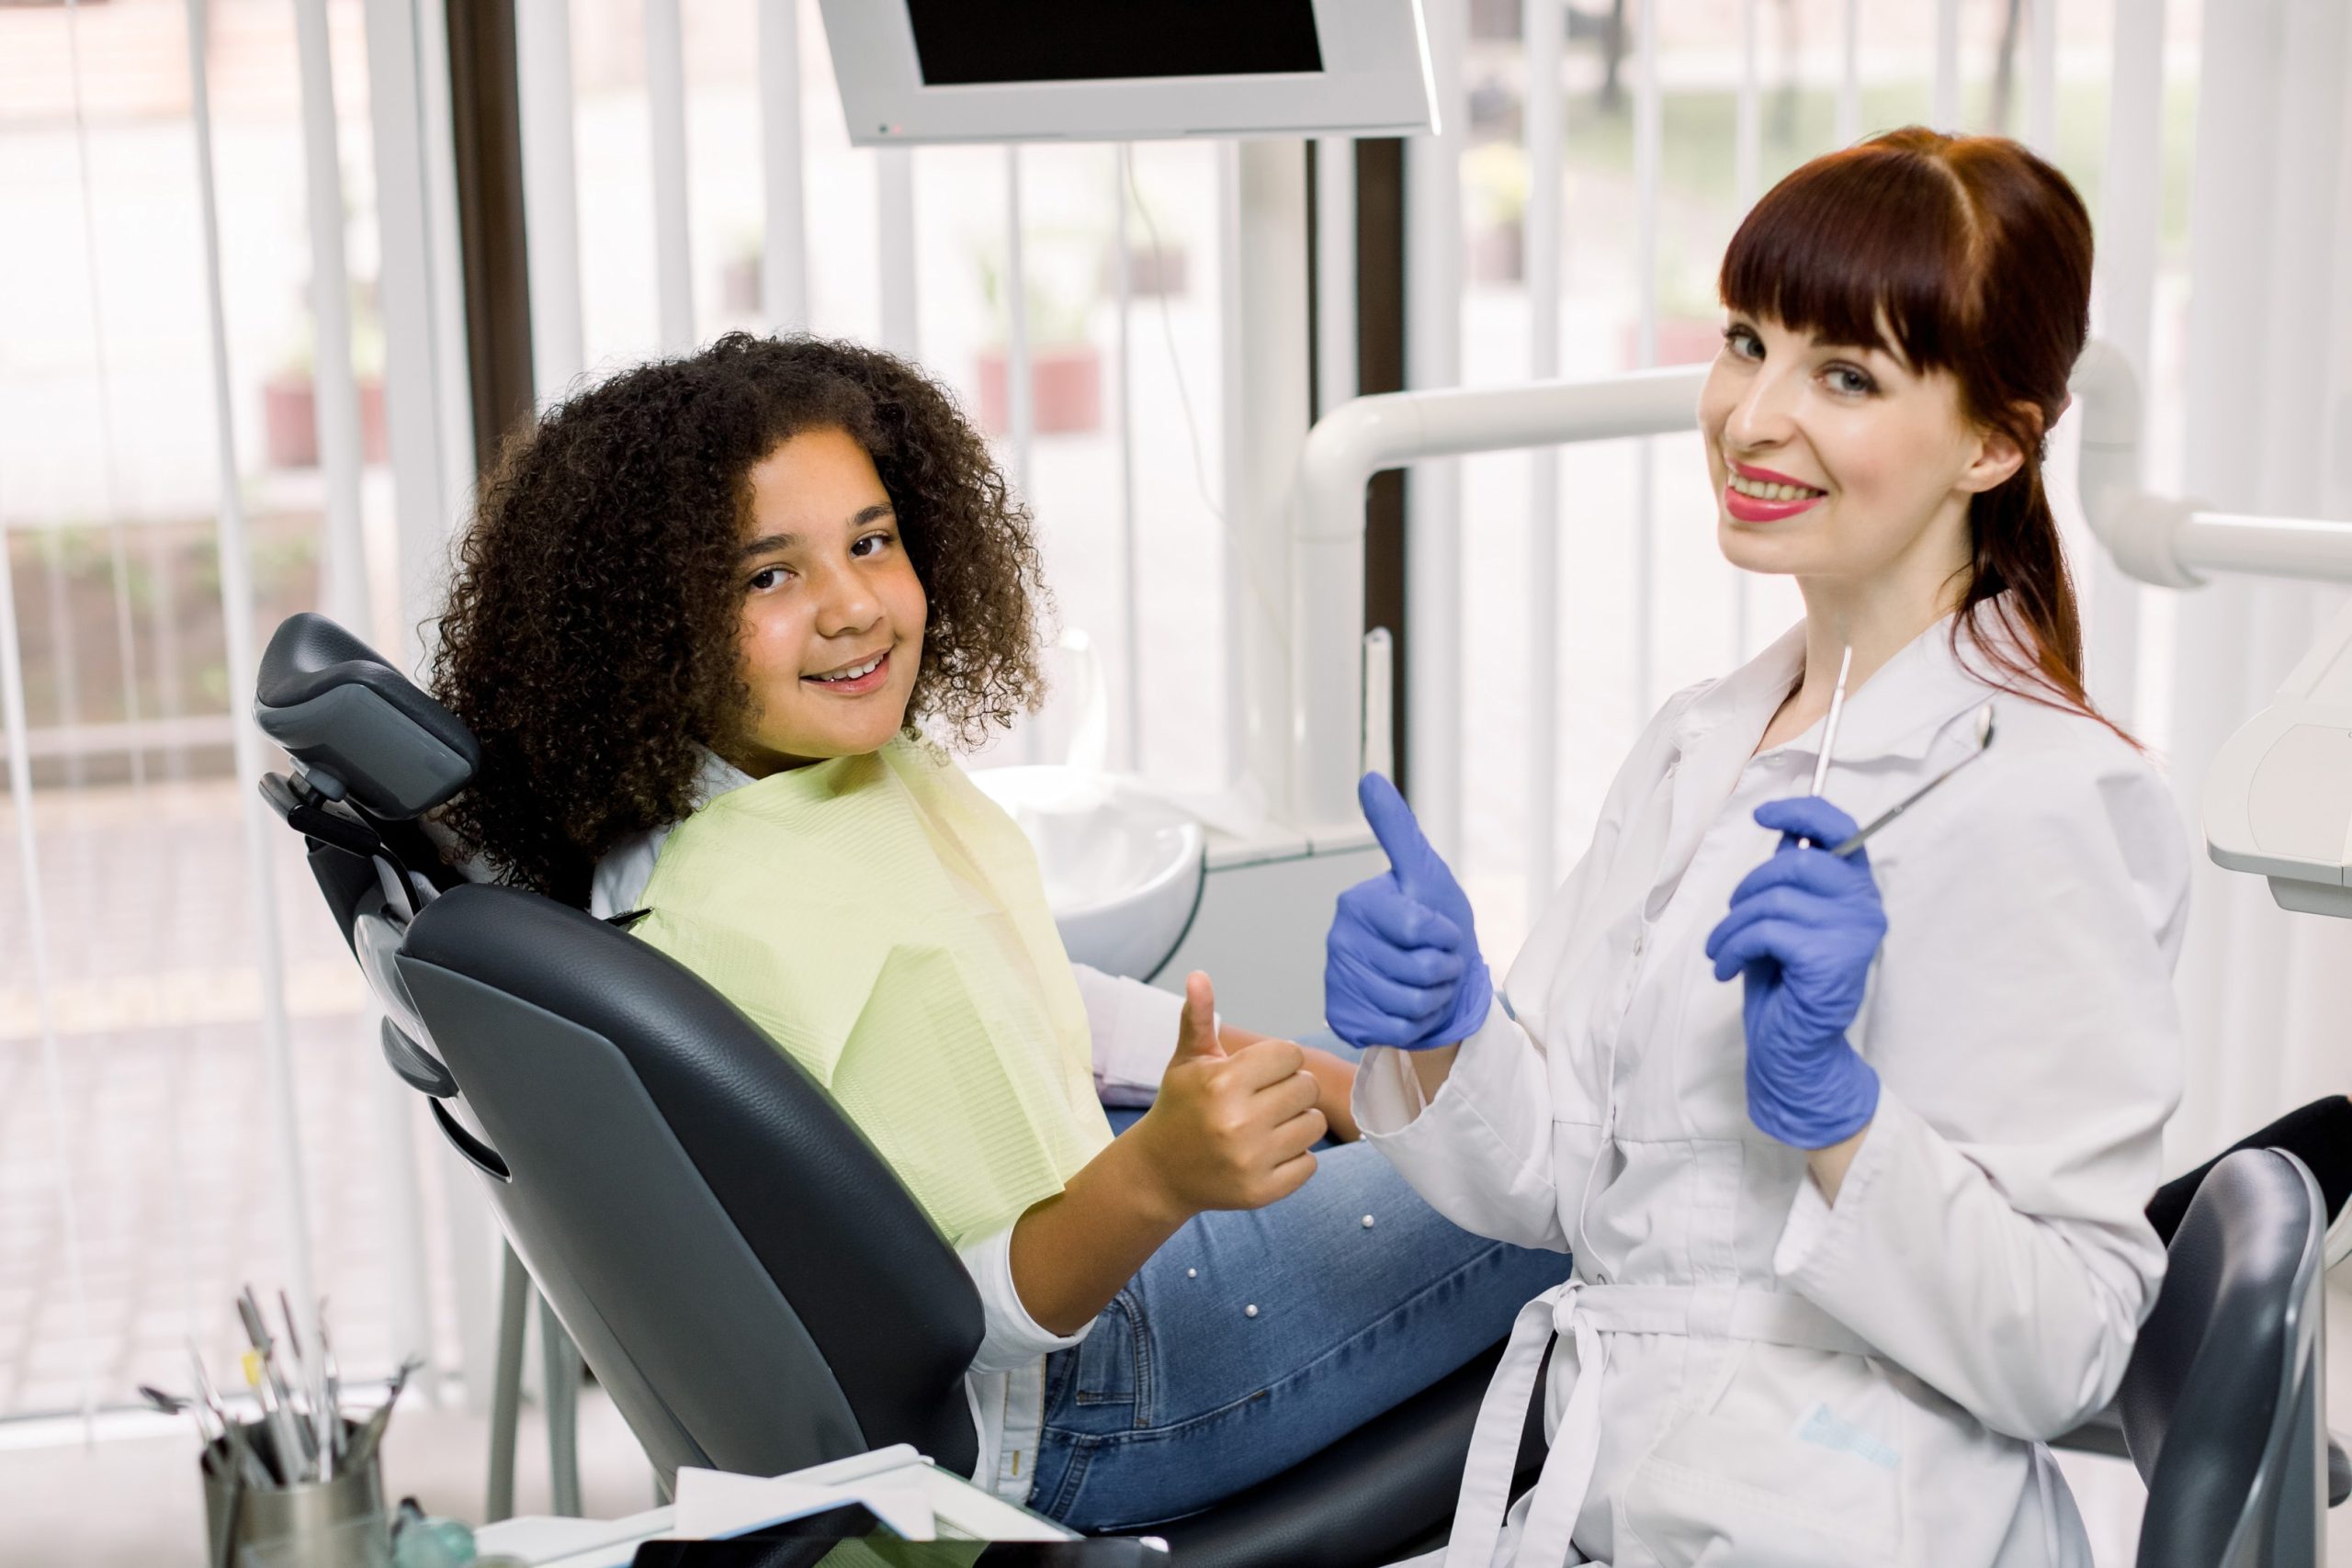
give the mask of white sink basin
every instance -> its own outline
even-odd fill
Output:
[[[1014,818],[1036,851],[1048,904],[1070,959],[1104,972],[1148,980],[1164,963],[1184,934],[1198,901],[1204,873],[1204,834],[1200,824],[1170,807],[1122,788],[1119,776],[1052,765],[981,769],[971,775],[975,784]]]

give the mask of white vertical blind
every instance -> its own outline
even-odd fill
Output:
[[[1961,49],[1960,0],[1936,0],[1936,40],[1931,122],[1934,129],[1947,132],[1956,131],[1960,127]]]
[[[2097,246],[2098,278],[2094,298],[2095,333],[2122,352],[2145,388],[2149,381],[2162,188],[2165,0],[2118,0],[2114,7],[2109,109]],[[2086,665],[2091,695],[2104,712],[2128,728],[2134,721],[2139,671],[2142,590],[2103,550],[2092,558]]]
[[[919,350],[920,329],[916,266],[916,221],[912,147],[897,146],[879,149],[876,153],[880,310],[879,332],[881,345],[893,353],[912,358]]]
[[[1528,761],[1526,779],[1525,908],[1531,919],[1552,892],[1557,862],[1555,824],[1557,792],[1558,711],[1559,451],[1549,446],[1531,451],[1527,510]],[[1523,121],[1528,164],[1528,197],[1524,218],[1524,276],[1529,305],[1530,379],[1551,379],[1560,372],[1563,169],[1565,122],[1561,76],[1566,17],[1563,0],[1527,0],[1522,17],[1526,89]]]
[[[1860,0],[1845,0],[1841,34],[1841,71],[1836,103],[1836,142],[1840,148],[1852,145],[1861,135],[1860,51]]]
[[[762,300],[763,312],[775,332],[806,331],[808,318],[800,75],[799,0],[759,0],[758,95],[762,127],[763,225],[762,258]]]
[[[52,1171],[75,1345],[74,1365],[85,1427],[96,1408],[96,1392],[91,1359],[93,1342],[80,1227],[69,1153],[80,1142],[66,1117],[60,1044],[57,1032],[45,903],[35,823],[23,672],[11,561],[5,530],[0,530],[0,717],[5,717],[8,776],[15,818],[28,937],[24,957],[34,987]]]
[[[1742,219],[1758,199],[1760,179],[1760,100],[1758,54],[1760,0],[1742,0],[1742,40],[1741,69],[1736,104],[1735,129],[1735,202]],[[1733,645],[1736,657],[1744,661],[1749,655],[1752,638],[1753,600],[1751,574],[1742,571],[1733,571]]]
[[[1243,312],[1242,184],[1239,145],[1228,141],[1216,149],[1220,406],[1220,468],[1217,490],[1222,604],[1234,613],[1248,601],[1247,565],[1232,538],[1232,520],[1247,515],[1246,475],[1240,456],[1246,444],[1246,406],[1238,391],[1250,371]],[[1224,707],[1225,783],[1235,784],[1245,779],[1249,739],[1245,664],[1233,645],[1233,626],[1225,627],[1221,692]]]
[[[586,365],[582,298],[571,29],[567,0],[515,0],[518,97],[535,401],[542,410],[561,400]]]
[[[218,564],[229,692],[252,692],[256,667],[251,556],[237,461],[209,94],[207,0],[186,0],[191,100],[210,347],[219,480]],[[247,890],[262,990],[261,1033],[288,1289],[307,1323],[316,1301],[285,990],[284,956],[271,865],[271,833],[277,830],[256,790],[240,791]],[[232,726],[234,763],[239,779],[255,781],[266,772],[261,736],[241,702]]]
[[[1634,138],[1634,175],[1637,190],[1637,365],[1645,368],[1657,364],[1658,342],[1658,193],[1662,130],[1662,107],[1658,62],[1658,6],[1655,3],[1643,9],[1637,55]],[[1655,705],[1655,448],[1652,440],[1644,437],[1635,448],[1634,623],[1632,692],[1635,722],[1645,719]]]
[[[2026,130],[2024,141],[2045,158],[2054,156],[2056,148],[2057,0],[2027,0],[2030,22]]]
[[[446,517],[451,524],[469,512],[476,470],[470,374],[467,350],[446,9],[432,0],[411,0],[414,25],[417,96],[421,109],[421,157],[425,212],[430,222],[425,236],[435,412],[439,427],[437,451]],[[411,582],[429,592],[438,570],[438,539]]]
[[[398,648],[390,655],[421,676],[428,659],[421,628],[436,605],[440,556],[454,515],[447,507],[446,459],[434,405],[444,380],[435,362],[437,344],[431,240],[435,223],[426,170],[417,0],[391,0],[366,7],[370,110],[379,237],[378,294],[385,341],[384,405],[398,545]],[[390,1073],[371,1073],[386,1201],[394,1355],[435,1364],[428,1264],[415,1142],[416,1098]],[[362,1029],[378,1022],[371,1008]]]
[[[1462,668],[1461,464],[1452,460],[1418,465],[1408,471],[1406,553],[1408,777],[1416,814],[1433,846],[1442,854],[1458,855],[1463,843],[1461,688]],[[1463,249],[1460,161],[1467,141],[1467,102],[1462,58],[1468,28],[1465,0],[1425,0],[1439,133],[1408,139],[1406,153],[1406,377],[1411,389],[1452,387],[1461,379]]]
[[[95,374],[94,388],[107,507],[107,526],[117,652],[122,674],[121,685],[130,774],[134,786],[144,784],[146,762],[130,579],[124,534],[125,509],[120,482],[119,455],[115,437],[107,343],[81,61],[79,0],[67,0],[69,59],[86,284]]]
[[[1122,766],[1129,772],[1140,771],[1142,725],[1139,547],[1137,536],[1136,446],[1133,412],[1132,331],[1134,261],[1128,207],[1132,178],[1133,145],[1122,142],[1114,149],[1112,171],[1114,220],[1113,261],[1116,342],[1115,416],[1118,445],[1123,698],[1124,711],[1119,721]]]
[[[665,353],[684,353],[696,342],[688,208],[688,172],[681,0],[645,0],[645,55],[650,140],[660,342]]]
[[[361,462],[358,393],[351,350],[350,280],[345,247],[345,206],[324,0],[296,0],[294,10],[301,88],[302,125],[311,256],[311,299],[313,331],[313,404],[321,468],[325,483],[325,569],[322,597],[326,613],[366,640],[373,641],[359,485]]]
[[[407,0],[413,30],[415,90],[421,119],[418,152],[426,227],[422,238],[429,327],[431,388],[438,437],[434,446],[443,507],[435,527],[401,507],[403,631],[413,671],[422,678],[432,651],[420,635],[439,604],[447,532],[471,511],[476,466],[470,369],[467,350],[446,7],[439,0]],[[489,1411],[495,1351],[493,1254],[487,1199],[468,1174],[441,1185],[466,1404],[476,1416]],[[412,396],[388,343],[387,412],[397,497],[413,459],[403,457],[395,408]],[[563,166],[571,168],[569,114],[563,119]],[[561,79],[568,88],[570,71],[567,43]],[[370,12],[385,7],[382,0],[370,0]],[[571,274],[577,299],[577,269]],[[443,1169],[455,1170],[452,1155]]]
[[[1018,143],[1004,148],[1005,209],[1005,264],[1003,284],[1007,315],[1006,404],[1014,484],[1023,500],[1029,500],[1035,440],[1034,389],[1027,303],[1023,207],[1021,181],[1022,153]]]

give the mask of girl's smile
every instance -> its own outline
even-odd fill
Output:
[[[825,673],[802,677],[803,682],[833,697],[854,697],[881,690],[888,681],[890,654],[887,648],[874,655],[861,659]]]

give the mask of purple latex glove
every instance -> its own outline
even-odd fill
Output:
[[[1747,1097],[1751,1120],[1765,1134],[1797,1147],[1813,1150],[1839,1143],[1866,1127],[1876,1111],[1878,1077],[1852,1048],[1846,1034],[1862,1004],[1869,971],[1887,930],[1883,910],[1865,852],[1838,857],[1827,849],[1855,833],[1855,821],[1824,799],[1807,796],[1769,802],[1755,812],[1756,821],[1785,835],[1774,854],[1748,874],[1733,893],[1729,913],[1709,936],[1705,948],[1719,981],[1743,976]]]
[[[1382,1044],[1415,1051],[1458,1043],[1478,1029],[1493,1003],[1491,977],[1477,948],[1472,909],[1452,871],[1428,842],[1412,813],[1387,778],[1370,773],[1360,782],[1359,797],[1366,818],[1391,863],[1390,872],[1359,884],[1341,894],[1327,940],[1326,1020],[1335,1033],[1357,1047]]]

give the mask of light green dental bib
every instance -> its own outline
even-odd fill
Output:
[[[963,1247],[1004,1228],[1035,1202],[1056,1194],[1112,1137],[1093,1089],[1087,1016],[1045,899],[1033,852],[1018,827],[944,756],[900,737],[878,752],[793,768],[720,795],[673,829],[660,851],[634,932],[713,985],[820,1081],[871,1142],[952,1246]]]

